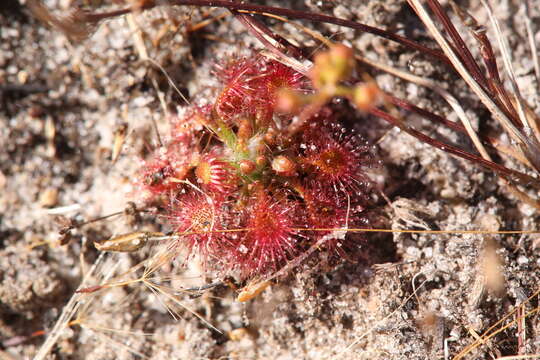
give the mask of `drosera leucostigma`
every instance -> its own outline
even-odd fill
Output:
[[[311,80],[280,63],[255,54],[250,57],[232,60],[220,68],[223,87],[213,105],[194,109],[198,116],[189,116],[183,121],[199,123],[172,126],[173,130],[183,128],[181,141],[176,133],[144,163],[135,185],[142,197],[138,199],[156,203],[156,216],[171,228],[176,239],[169,246],[172,252],[176,248],[187,248],[190,255],[199,254],[207,266],[218,269],[224,275],[239,274],[241,279],[260,278],[276,272],[293,258],[325,236],[328,242],[320,248],[336,250],[343,247],[344,237],[332,239],[331,231],[312,231],[308,229],[339,229],[369,227],[367,211],[374,185],[365,171],[377,166],[374,149],[359,135],[343,127],[332,110],[324,105],[299,127],[292,114],[275,111],[275,105],[280,91],[312,93]],[[344,73],[350,72],[351,65],[343,64],[347,69],[335,69]],[[342,80],[339,74],[333,81]]]
[[[173,262],[187,266],[198,258],[206,271],[222,278],[233,276],[242,284],[248,284],[238,295],[238,301],[250,300],[271,284],[265,278],[286,275],[306,257],[301,255],[318,251],[331,253],[327,258],[344,256],[347,248],[361,246],[361,236],[355,236],[350,245],[346,236],[349,227],[357,229],[369,226],[367,210],[373,185],[364,170],[378,166],[372,147],[359,135],[346,132],[329,107],[325,106],[299,129],[295,122],[295,131],[288,131],[295,118],[289,113],[274,113],[274,105],[283,87],[303,93],[310,93],[310,80],[279,63],[256,54],[251,58],[235,60],[230,66],[235,67],[237,61],[251,64],[254,68],[244,69],[234,79],[234,85],[245,89],[241,92],[228,90],[232,86],[225,81],[224,89],[213,107],[194,107],[183,120],[175,118],[170,136],[142,164],[135,177],[133,212],[150,212],[173,231],[169,235],[140,231],[114,237],[95,246],[102,251],[134,252],[150,243],[154,245],[149,257],[121,275],[113,276],[114,268],[108,269],[99,283],[80,287],[76,299],[86,304],[72,320],[64,322],[69,326],[80,325],[102,292],[130,285],[143,284],[161,298],[172,316],[178,318],[175,306],[185,307],[213,329],[213,326],[176,298],[176,293],[198,291],[185,288],[171,289],[164,278],[156,277],[161,268]],[[239,110],[236,114],[229,110],[224,118],[214,109],[222,104],[243,102],[245,106],[227,107]],[[63,233],[67,233],[74,227],[67,227]],[[85,322],[90,330],[94,325]]]
[[[286,174],[296,171],[298,164],[294,163],[291,158],[284,155],[277,155],[272,162],[276,166],[272,166],[272,170],[283,173],[284,176],[288,176]],[[190,183],[200,190],[202,190],[202,184],[206,183],[211,184],[220,184],[221,176],[207,177],[205,179],[204,175],[203,166],[201,168],[198,172],[201,176],[199,178],[195,172],[195,175],[197,179],[202,179],[201,183],[194,181],[190,181]],[[253,167],[253,162],[245,162],[241,164],[247,173],[249,173]],[[201,225],[203,229],[207,228],[208,226],[207,222],[203,221],[204,222],[196,222],[196,224]],[[154,182],[157,178],[158,182],[162,175],[158,173],[154,180]],[[209,163],[210,167],[215,164],[215,160],[210,160]],[[196,189],[187,183],[182,183],[193,189]],[[202,197],[206,194],[201,193]],[[229,143],[234,144],[232,141]],[[194,190],[198,192],[198,190]]]

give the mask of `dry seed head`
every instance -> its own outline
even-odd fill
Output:
[[[241,302],[245,302],[256,297],[269,287],[272,283],[268,281],[253,281],[244,287],[237,297],[237,301]]]
[[[160,233],[141,231],[137,231],[113,237],[103,242],[98,243],[94,243],[94,245],[97,249],[101,251],[118,252],[133,252],[138,250],[145,246],[147,242],[149,237],[160,236],[164,236],[164,234]]]

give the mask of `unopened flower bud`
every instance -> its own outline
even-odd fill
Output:
[[[267,162],[266,157],[261,155],[262,156],[257,156],[255,161],[258,166],[262,166],[266,165]]]
[[[275,107],[277,111],[285,113],[294,113],[298,111],[303,102],[301,96],[297,93],[287,88],[283,88],[278,91],[276,103]]]
[[[287,157],[282,155],[275,157],[272,162],[272,168],[278,175],[285,176],[293,176],[296,172],[296,163]]]
[[[269,129],[264,135],[264,142],[265,140],[266,144],[271,145],[275,144],[276,140],[276,135],[275,130],[271,129]]]
[[[344,45],[333,45],[327,52],[320,53],[315,56],[313,68],[311,72],[311,77],[315,87],[319,89],[324,88],[332,87],[336,86],[338,82],[343,80],[349,77],[354,68],[354,59],[352,49]]]
[[[250,139],[253,133],[253,127],[250,120],[245,118],[240,120],[239,121],[237,136],[238,138],[244,140]]]
[[[242,160],[239,165],[240,167],[241,172],[246,175],[250,174],[256,169],[256,165],[253,161],[247,160]]]
[[[370,82],[358,84],[354,89],[353,94],[353,101],[359,110],[366,111],[373,107],[377,105],[381,96],[381,92],[376,83],[372,81]]]

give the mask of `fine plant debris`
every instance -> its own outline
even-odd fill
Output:
[[[0,4],[0,119],[0,314],[0,356],[9,359],[457,359],[530,359],[540,357],[538,324],[540,204],[540,6],[535,1],[375,0],[292,1],[150,0],[98,1],[8,0]]]

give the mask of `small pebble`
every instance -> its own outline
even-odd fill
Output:
[[[39,203],[42,207],[46,207],[46,208],[55,206],[57,204],[58,198],[58,190],[54,188],[48,188],[41,193],[39,199]]]
[[[3,189],[5,187],[7,183],[7,179],[5,175],[0,171],[0,189]]]
[[[229,338],[233,341],[238,341],[243,339],[249,336],[249,331],[245,328],[238,328],[228,332],[228,334]]]

